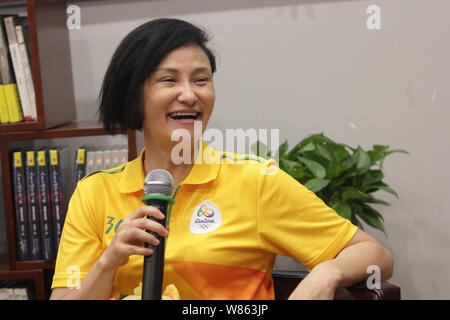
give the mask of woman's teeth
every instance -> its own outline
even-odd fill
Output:
[[[185,119],[196,119],[200,113],[198,112],[190,112],[192,113],[184,112],[176,112],[168,114],[170,117],[176,120]]]

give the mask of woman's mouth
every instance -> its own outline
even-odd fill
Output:
[[[201,112],[175,112],[167,114],[169,115],[167,116],[172,119],[177,122],[177,123],[186,125],[187,124],[193,124],[195,120],[200,120],[201,116]]]

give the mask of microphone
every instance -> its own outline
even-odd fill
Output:
[[[147,231],[155,236],[160,242],[158,246],[154,246],[146,242],[145,247],[153,249],[153,254],[149,256],[144,256],[142,291],[142,300],[161,300],[164,268],[165,238],[148,230]],[[162,221],[153,217],[148,218],[161,224],[166,228],[167,208],[168,204],[171,200],[173,179],[171,175],[167,170],[157,169],[148,173],[145,179],[144,186],[144,192],[146,195],[141,199],[146,205],[155,207],[161,211],[165,217]]]

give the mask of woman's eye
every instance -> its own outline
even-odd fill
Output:
[[[196,82],[198,82],[203,83],[208,81],[208,79],[206,78],[199,78],[201,79],[197,79]]]
[[[175,80],[171,78],[165,78],[167,79],[163,79],[160,81],[165,82],[175,82]]]

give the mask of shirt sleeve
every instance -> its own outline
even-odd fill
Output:
[[[259,196],[258,203],[258,228],[260,239],[265,250],[278,254],[294,257],[309,269],[313,269],[317,264],[333,259],[354,236],[358,228],[347,219],[340,217],[335,210],[329,207],[318,197],[284,171],[278,169],[275,174],[259,175],[258,189]]]
[[[79,286],[93,265],[99,258],[102,253],[102,240],[94,214],[88,198],[83,190],[83,182],[78,184],[69,203],[68,209],[60,241],[57,257],[52,285],[52,289],[56,287],[75,287]]]

